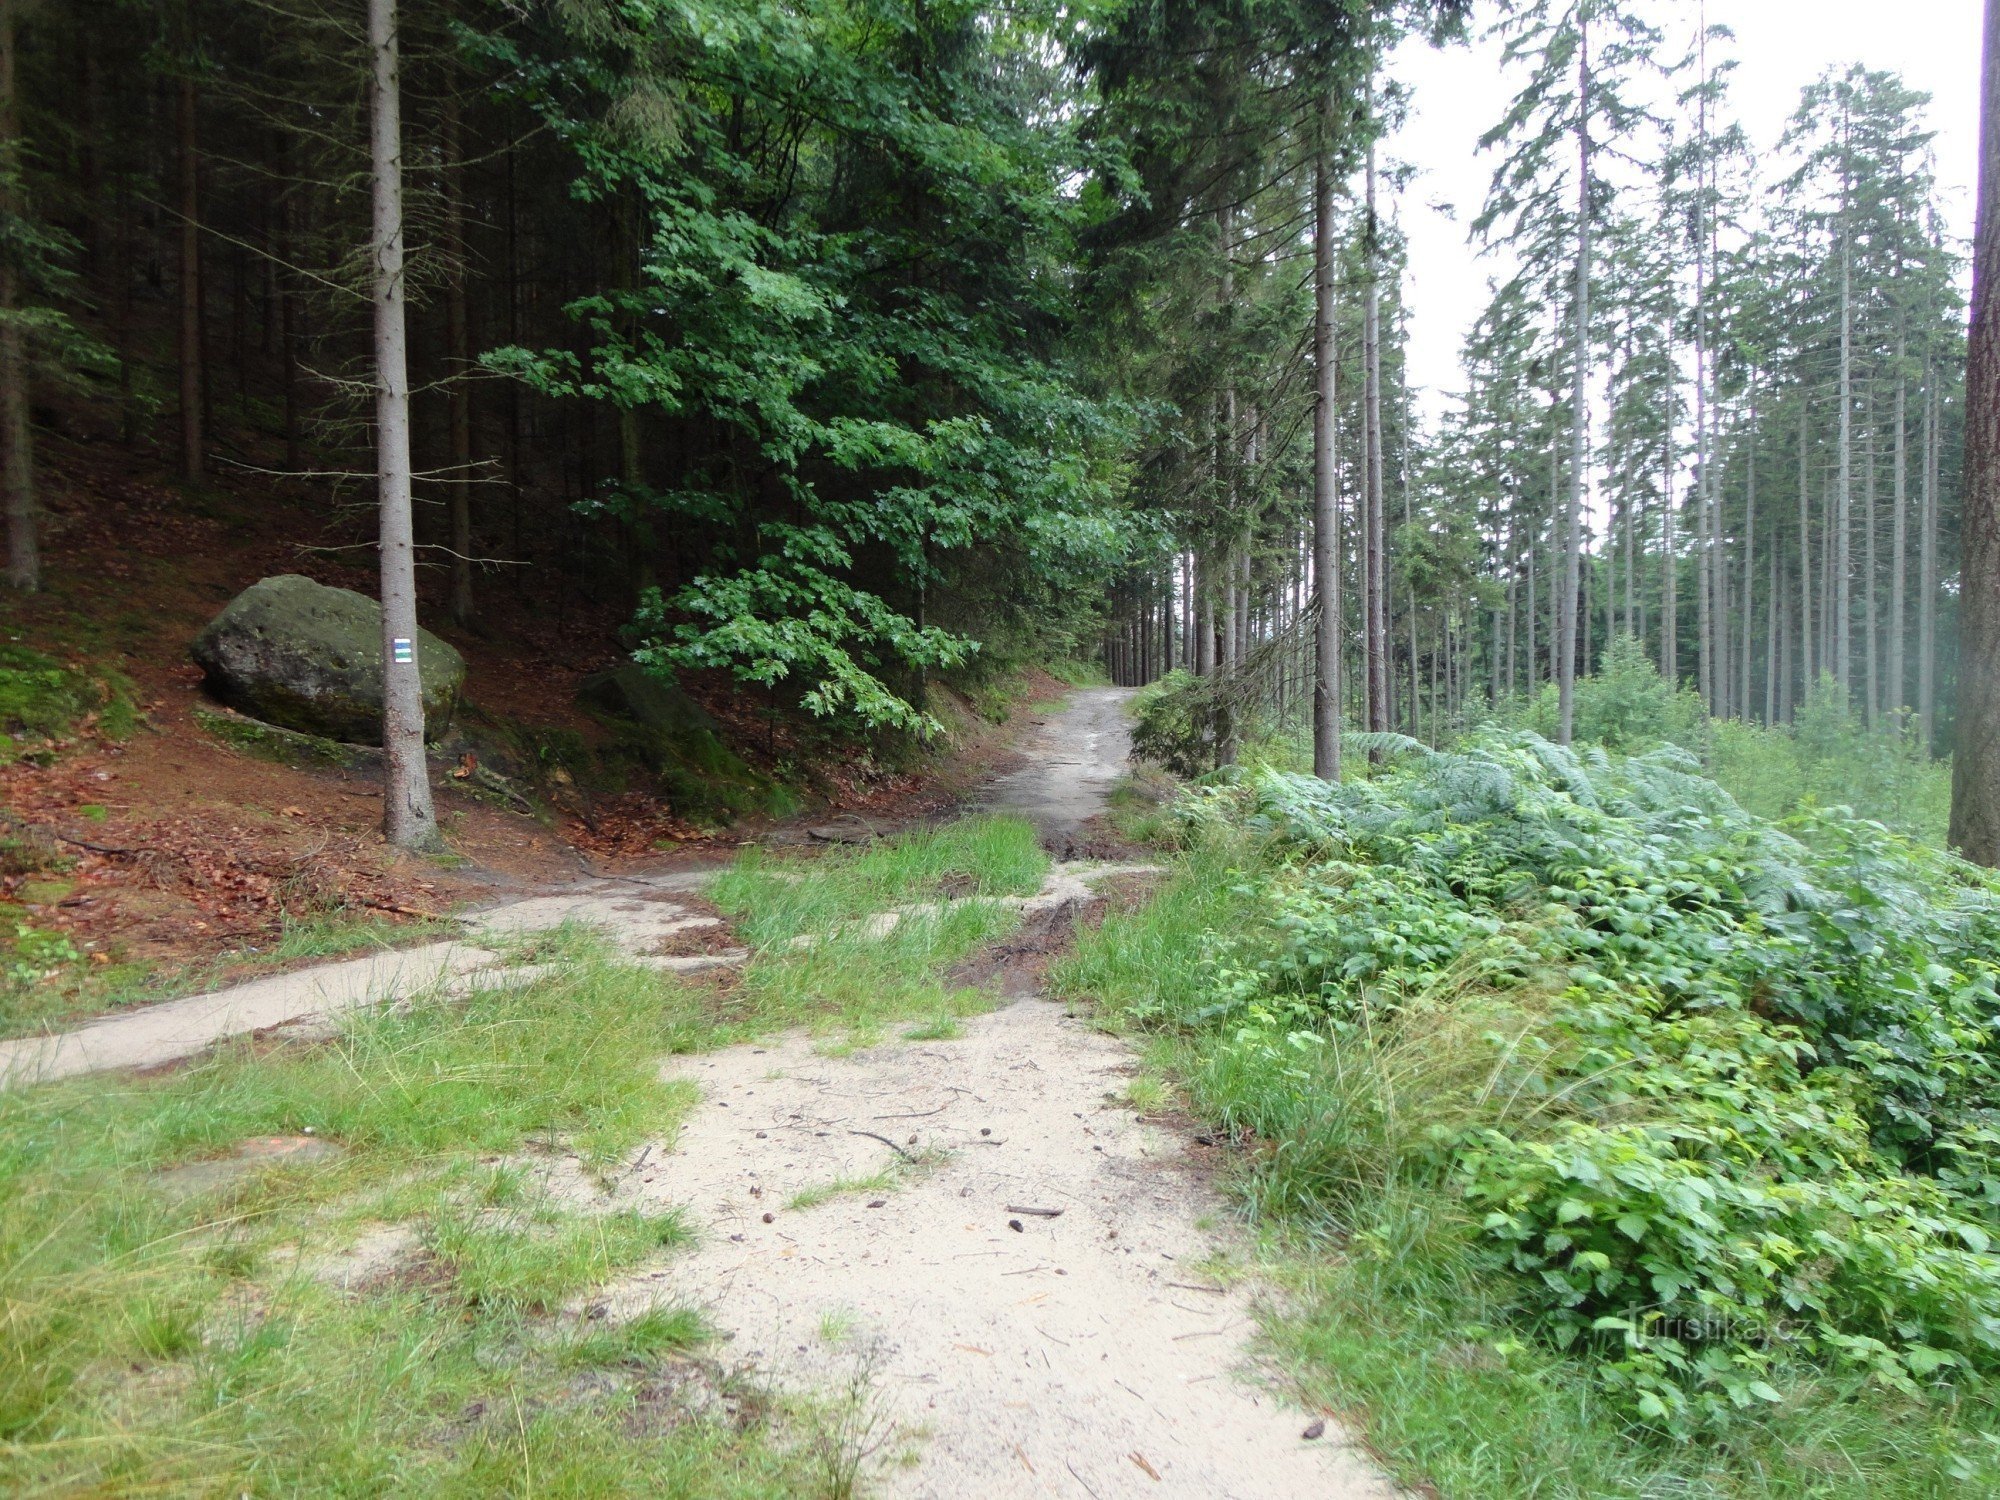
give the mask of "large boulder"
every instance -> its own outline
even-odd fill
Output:
[[[196,638],[191,651],[216,696],[239,711],[284,728],[352,743],[379,743],[382,734],[383,686],[382,615],[378,602],[352,590],[325,586],[298,574],[264,578],[240,593]],[[418,653],[427,737],[437,739],[449,725],[466,669],[459,651],[428,631],[419,631]]]

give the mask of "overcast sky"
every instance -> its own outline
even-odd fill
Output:
[[[1938,164],[1954,233],[1970,238],[1975,169],[1981,0],[1708,0],[1709,20],[1736,32],[1732,106],[1761,152],[1773,148],[1805,85],[1829,67],[1855,63],[1898,72],[1910,86],[1931,94]],[[1422,409],[1435,418],[1459,384],[1458,355],[1462,339],[1484,306],[1490,268],[1467,245],[1466,229],[1482,204],[1495,156],[1477,151],[1478,137],[1500,118],[1520,79],[1500,70],[1498,42],[1479,41],[1440,51],[1415,43],[1396,54],[1393,72],[1414,90],[1410,118],[1389,144],[1393,155],[1420,168],[1399,206],[1411,253],[1411,375],[1423,390]],[[1669,19],[1668,54],[1680,55],[1693,35],[1699,0],[1670,0],[1657,8]],[[1482,2],[1475,9],[1489,20],[1495,6]]]

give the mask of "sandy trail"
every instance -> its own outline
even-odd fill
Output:
[[[940,1500],[966,1496],[1183,1497],[1357,1497],[1395,1494],[1333,1422],[1316,1442],[1301,1437],[1310,1419],[1259,1382],[1252,1360],[1254,1291],[1216,1279],[1209,1262],[1244,1246],[1194,1158],[1202,1149],[1139,1118],[1123,1100],[1132,1049],[1033,996],[969,1022],[957,1039],[893,1043],[841,1057],[819,1055],[804,1037],[675,1061],[666,1074],[698,1082],[704,1097],[671,1150],[653,1154],[607,1196],[686,1205],[701,1231],[700,1247],[597,1293],[607,1317],[627,1316],[657,1302],[700,1304],[731,1337],[727,1358],[786,1388],[832,1397],[866,1379],[878,1452],[868,1492]],[[1031,816],[1057,848],[1100,809],[1127,753],[1120,691],[1081,692],[1040,731],[1028,765],[994,786],[984,805]],[[894,1180],[797,1207],[794,1196],[885,1174]],[[570,1170],[550,1184],[574,1197],[605,1199]]]
[[[1251,1292],[1217,1279],[1208,1262],[1241,1245],[1178,1136],[1143,1122],[1121,1098],[1133,1065],[1129,1047],[1072,1019],[1059,1004],[1029,998],[970,1022],[956,1040],[892,1044],[838,1058],[817,1055],[803,1038],[678,1061],[668,1074],[697,1081],[705,1096],[673,1149],[621,1185],[616,1196],[685,1205],[703,1233],[699,1248],[594,1295],[611,1318],[659,1303],[696,1303],[733,1337],[724,1358],[786,1388],[838,1399],[861,1376],[872,1386],[873,1437],[882,1443],[867,1492],[906,1497],[1021,1496],[1338,1497],[1391,1495],[1334,1425],[1316,1442],[1300,1437],[1310,1417],[1263,1388],[1245,1367],[1254,1326]],[[894,1181],[793,1208],[794,1195],[885,1173]],[[919,1159],[913,1168],[877,1135]]]
[[[1261,1384],[1253,1362],[1254,1288],[1217,1277],[1209,1262],[1244,1249],[1190,1142],[1139,1118],[1123,1100],[1133,1052],[1035,995],[971,1021],[952,1039],[896,1042],[833,1058],[799,1036],[669,1063],[666,1073],[698,1082],[704,1096],[673,1146],[651,1145],[608,1190],[567,1161],[543,1159],[552,1192],[592,1207],[639,1200],[686,1206],[702,1232],[698,1247],[598,1291],[591,1311],[618,1318],[660,1301],[701,1304],[728,1335],[730,1361],[826,1405],[855,1390],[877,1441],[866,1490],[900,1497],[1151,1496],[1211,1500],[1394,1495],[1334,1422],[1317,1441],[1301,1437],[1311,1418]],[[703,877],[683,874],[602,882],[497,908],[471,922],[471,940],[337,964],[118,1017],[67,1035],[0,1044],[0,1088],[94,1069],[162,1063],[249,1029],[325,1018],[423,986],[490,983],[503,974],[491,944],[571,918],[601,925],[633,959],[669,968],[697,961],[652,957],[659,943],[701,919],[675,900]],[[1030,818],[1055,850],[1074,844],[1122,771],[1128,748],[1120,689],[1082,690],[1037,728],[1023,767],[993,783],[981,805]],[[1043,894],[1053,918],[1087,896],[1087,866],[1060,866]],[[376,1272],[414,1242],[406,1226],[390,1226],[356,1263]],[[887,1173],[894,1179],[801,1204],[794,1198]]]
[[[1106,795],[1124,772],[1130,749],[1130,732],[1123,708],[1133,692],[1118,688],[1090,688],[1071,693],[1059,711],[1047,717],[1021,748],[1025,761],[1018,769],[993,781],[975,805],[980,809],[1023,816],[1034,823],[1046,842],[1060,851],[1064,841],[1075,835],[1084,822],[1104,811]]]

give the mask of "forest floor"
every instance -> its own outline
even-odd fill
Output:
[[[527,814],[440,763],[433,773],[448,857],[399,857],[380,842],[380,779],[363,752],[348,766],[270,759],[268,748],[230,742],[187,651],[191,639],[237,592],[262,577],[290,571],[370,592],[367,555],[346,546],[356,519],[309,488],[227,470],[197,492],[159,479],[158,463],[117,446],[51,436],[45,459],[51,534],[45,591],[10,603],[0,647],[35,651],[118,695],[132,723],[120,734],[94,713],[58,742],[13,755],[0,739],[0,1037],[51,1030],[84,1018],[340,956],[425,941],[448,913],[660,861],[719,862],[752,840],[803,838],[805,829],[842,814],[881,828],[942,815],[1006,762],[1008,733],[947,689],[933,695],[952,733],[949,753],[887,765],[849,747],[836,752],[722,679],[687,684],[734,750],[807,812],[743,816],[723,827],[673,812],[636,777],[623,792],[554,778]],[[565,594],[559,582],[483,579],[478,624],[465,630],[426,616],[468,661],[460,720],[482,742],[597,748],[607,731],[576,704],[577,684],[618,658],[619,609]],[[63,972],[14,983],[10,921],[32,928],[40,946],[70,956]],[[1031,671],[982,707],[1053,700],[1065,686]]]
[[[506,1155],[509,1200],[534,1204],[538,1223],[672,1225],[673,1251],[600,1256],[587,1271],[535,1281],[540,1321],[616,1347],[623,1365],[668,1309],[697,1309],[721,1343],[700,1368],[730,1402],[792,1413],[773,1441],[812,1472],[812,1492],[909,1495],[1260,1496],[1392,1494],[1330,1416],[1296,1410],[1258,1362],[1255,1257],[1215,1185],[1221,1152],[1147,1093],[1131,1047],[1043,993],[1042,971],[1093,911],[1140,900],[1157,870],[1127,862],[1101,814],[1125,767],[1124,692],[1098,688],[1032,720],[1017,761],[969,798],[975,815],[855,849],[824,841],[721,871],[666,858],[494,908],[473,920],[476,943],[433,944],[434,983],[416,1001],[335,1015],[309,974],[293,982],[286,1026],[204,1059],[202,1043],[258,1022],[240,1006],[211,1004],[177,1032],[144,1011],[98,1024],[87,1067],[176,1064],[125,1099],[181,1121],[235,1088],[257,1092],[330,1049],[344,1058],[334,1095],[362,1079],[373,1110],[382,1090],[355,1049],[378,1028],[410,1028],[437,1005],[423,1038],[388,1048],[395,1093],[425,1087],[413,1050],[438,1046],[439,1023],[479,1033],[481,1007],[521,1006],[603,970],[681,969],[619,993],[669,1021],[656,1077],[675,1102],[658,1126],[626,1134],[607,1158],[601,1119],[582,1119]],[[287,1183],[317,1206],[273,1215],[250,1262],[298,1268],[349,1296],[447,1281],[463,1295],[475,1258],[440,1233],[455,1208],[395,1214],[334,1180],[361,1167],[365,1129],[341,1126],[337,1100],[305,1090],[265,1124],[322,1119],[316,1131],[215,1132],[146,1175],[150,1189],[200,1178],[211,1215]],[[30,1113],[37,1096],[78,1099],[61,1083],[0,1095]],[[479,1143],[449,1136],[433,1142],[425,1170]],[[266,1272],[238,1271],[255,1303],[275,1297]],[[379,1000],[389,980],[377,972],[348,999]],[[102,1045],[124,1027],[138,1046]]]

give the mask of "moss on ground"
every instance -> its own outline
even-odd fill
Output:
[[[33,755],[90,727],[112,739],[125,739],[136,729],[138,717],[129,682],[121,674],[89,665],[67,665],[27,646],[0,644],[0,765],[26,754]]]

